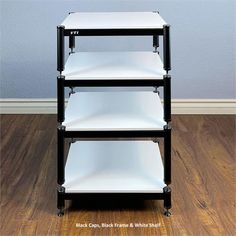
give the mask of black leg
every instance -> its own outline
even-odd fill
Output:
[[[157,53],[158,51],[157,50],[159,46],[159,35],[154,35],[153,38],[153,42],[154,52]]]
[[[169,75],[165,75],[164,78],[164,119],[167,123],[171,121],[171,76]]]
[[[65,188],[61,186],[63,185],[65,181],[64,172],[64,137],[65,127],[61,125],[58,128],[58,143],[57,148],[58,146],[58,151],[57,156],[58,154],[57,168],[58,166],[57,173],[57,181],[58,185],[57,196],[57,206],[59,210],[58,215],[61,216],[64,214],[64,210],[65,202],[63,193],[65,192]]]
[[[69,48],[71,49],[70,54],[73,53],[74,53],[75,45],[75,36],[69,36]]]
[[[165,210],[164,215],[168,217],[171,216],[171,211],[170,213],[171,205],[171,188],[168,186],[166,186],[166,188],[165,186],[163,190],[164,194],[164,206]]]
[[[63,76],[58,76],[57,79],[57,106],[58,118],[58,122],[62,123],[64,121],[65,117],[65,98],[64,85],[65,77]]]
[[[64,139],[65,127],[61,125],[58,128],[58,154],[57,152],[58,158],[58,164],[57,162],[58,170],[57,169],[58,174],[57,179],[58,185],[63,185],[65,181],[64,174]]]
[[[58,26],[57,29],[57,70],[61,73],[64,69],[64,59],[65,61],[64,49],[65,45],[64,44],[64,33],[65,27],[63,26]]]
[[[167,72],[167,74],[170,69],[171,71],[171,58],[170,41],[170,25],[164,25],[163,32],[164,33],[163,36],[163,48],[164,68]]]
[[[57,196],[57,204],[58,212],[58,216],[60,216],[60,217],[64,215],[65,201],[64,196],[65,188],[61,186],[58,187]]]
[[[168,125],[167,125],[163,128],[165,129],[164,146],[164,181],[166,185],[172,184],[171,183],[171,127]]]

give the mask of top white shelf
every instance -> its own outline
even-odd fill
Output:
[[[69,14],[67,18],[63,21],[61,25],[65,26],[65,29],[123,29],[158,29],[162,28],[166,23],[158,13],[154,12],[82,12],[73,13]]]

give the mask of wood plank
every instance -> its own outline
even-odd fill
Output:
[[[173,215],[169,218],[164,217],[162,213],[163,207],[163,201],[139,201],[111,202],[100,201],[93,202],[89,201],[71,202],[66,203],[67,210],[65,216],[61,218],[57,217],[56,212],[56,125],[56,115],[2,115],[1,120],[1,176],[1,200],[0,235],[79,235],[137,235],[234,235],[236,229],[235,200],[235,145],[236,141],[235,132],[235,116],[205,116],[199,115],[177,116],[173,117],[172,167],[173,171],[172,177],[173,181],[171,185],[173,192]],[[161,223],[159,228],[114,228],[77,228],[75,223],[116,223],[123,224],[134,223]]]

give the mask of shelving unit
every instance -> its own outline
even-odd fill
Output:
[[[170,28],[157,12],[115,12],[101,13],[70,13],[61,25],[57,27],[57,70],[59,71],[57,88],[58,94],[58,180],[58,207],[60,216],[64,214],[65,200],[95,197],[99,202],[99,198],[128,198],[159,199],[164,200],[165,215],[170,217],[171,199],[171,148],[171,76],[167,73],[171,70],[170,49]],[[75,37],[90,36],[152,36],[154,51],[150,52],[143,51],[129,52],[75,52]],[[153,92],[135,92],[131,91],[121,92],[114,91],[98,92],[74,92],[74,87],[85,87],[113,87],[117,86],[132,87],[142,86],[155,88]],[[70,55],[65,63],[65,37],[69,37]],[[70,95],[66,109],[65,108],[65,87],[71,88]],[[163,54],[162,59],[158,52],[160,36],[163,36]],[[70,138],[70,145],[66,163],[65,152],[65,140]],[[158,138],[163,138],[163,159],[161,156],[158,144]],[[159,99],[158,87],[163,87],[163,105]]]

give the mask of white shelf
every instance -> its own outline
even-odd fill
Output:
[[[66,80],[81,80],[83,79],[88,80],[93,79],[97,80],[102,79],[118,79],[122,80],[131,79],[163,79],[163,75],[166,74],[163,68],[163,64],[158,53],[148,52],[78,52],[70,55],[66,63],[65,68],[62,74],[64,75]]]
[[[65,170],[65,182],[63,186],[65,187],[67,193],[158,193],[163,192],[163,187],[165,187],[163,180],[163,166],[158,145],[150,141],[82,141],[72,144],[69,152]]]
[[[63,123],[67,131],[120,131],[125,130],[162,130],[166,123],[163,119],[163,108],[159,97],[157,93],[149,92],[132,92],[79,92],[71,95],[69,99],[65,113],[65,120]]]
[[[71,14],[65,19],[61,25],[65,25],[65,29],[157,29],[162,28],[166,23],[158,13],[148,12],[79,12]]]

